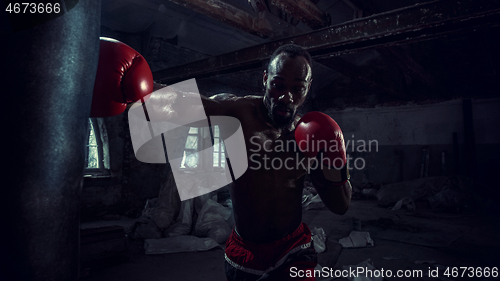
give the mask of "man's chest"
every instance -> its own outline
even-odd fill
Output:
[[[295,180],[304,175],[307,168],[307,161],[299,150],[295,140],[293,132],[285,131],[279,131],[268,129],[263,126],[259,128],[254,128],[245,132],[247,156],[249,169],[260,174],[271,174],[277,179],[279,178],[284,181]]]

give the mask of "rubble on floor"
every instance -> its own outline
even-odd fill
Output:
[[[176,251],[184,252],[208,250],[213,248],[213,245],[217,245],[225,243],[230,234],[234,225],[234,219],[230,205],[224,206],[217,202],[216,194],[211,193],[180,202],[178,210],[171,209],[167,212],[164,204],[161,203],[160,198],[149,199],[146,204],[141,217],[137,219],[135,223],[128,231],[133,238],[145,241],[145,245],[146,253],[152,253],[156,254],[165,253],[171,253],[174,249],[168,246],[169,241],[175,241],[178,245],[174,247]],[[231,202],[226,201],[226,204]]]

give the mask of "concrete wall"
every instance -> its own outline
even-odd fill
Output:
[[[336,120],[343,130],[348,153],[351,158],[351,175],[354,182],[363,182],[386,183],[414,179],[420,177],[420,171],[422,148],[429,147],[430,153],[428,176],[463,174],[465,165],[464,122],[462,100],[457,99],[439,103],[419,104],[412,104],[388,107],[362,108],[350,108],[343,110],[327,110],[326,113]],[[475,135],[479,178],[490,177],[489,169],[497,165],[500,152],[500,99],[472,100],[473,123]],[[457,133],[458,139],[458,154],[454,152],[453,139],[453,133]],[[442,155],[444,151],[446,159],[443,170]],[[454,165],[455,161],[459,161],[459,169],[455,170]]]

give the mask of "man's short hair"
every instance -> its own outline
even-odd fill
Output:
[[[274,51],[270,58],[268,64],[267,69],[269,72],[269,67],[272,61],[278,56],[283,53],[290,57],[295,58],[293,57],[303,56],[311,67],[312,67],[312,60],[310,55],[309,52],[302,47],[298,45],[294,44],[287,44],[280,47]]]

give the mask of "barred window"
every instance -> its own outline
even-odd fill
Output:
[[[85,153],[86,158],[84,177],[103,177],[110,176],[109,167],[109,159],[108,138],[104,123],[101,118],[88,118],[88,124],[87,143]]]
[[[181,162],[180,168],[187,169],[195,169],[200,168],[201,161],[208,164],[208,163],[204,161],[212,161],[212,167],[224,168],[226,159],[225,158],[225,153],[224,144],[220,136],[220,131],[217,125],[213,127],[213,148],[212,159],[200,159],[201,153],[198,153],[198,149],[201,144],[203,133],[207,134],[209,132],[202,130],[209,130],[205,128],[190,127],[187,138],[185,144],[183,155]]]
[[[213,167],[219,167],[224,168],[225,166],[225,157],[224,144],[221,139],[220,136],[219,128],[216,124],[214,127],[214,142],[213,163]]]

